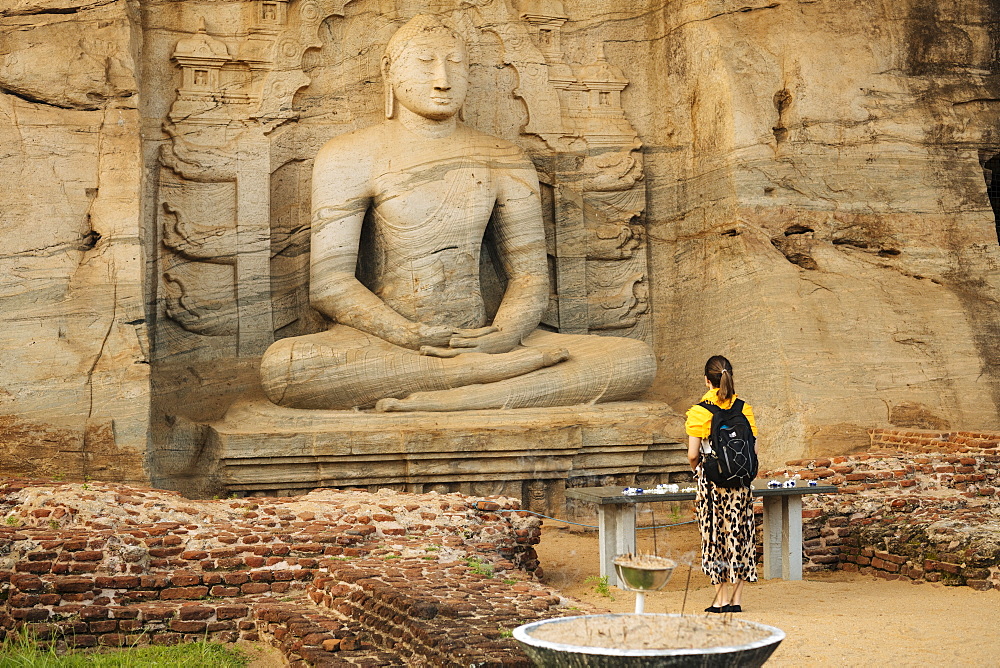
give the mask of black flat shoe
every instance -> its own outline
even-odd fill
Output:
[[[725,608],[730,607],[728,606],[719,607],[715,606],[711,606],[707,608],[706,607],[705,612],[712,613],[721,613],[725,611]]]
[[[734,605],[730,605],[722,606],[721,612],[726,613],[740,613],[743,611],[741,605],[738,604]]]

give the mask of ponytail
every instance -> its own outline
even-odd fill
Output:
[[[735,395],[734,383],[731,369],[723,369],[721,375],[718,396],[724,401],[728,400]]]
[[[723,401],[727,401],[735,395],[732,366],[728,359],[719,355],[711,357],[706,363],[705,368],[705,375],[713,387],[718,389],[718,398]]]

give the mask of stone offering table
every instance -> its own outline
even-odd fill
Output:
[[[837,486],[809,486],[798,480],[795,488],[767,488],[765,480],[754,480],[753,496],[763,498],[764,514],[764,556],[763,579],[779,578],[794,580],[802,580],[802,495],[835,493]],[[565,497],[598,504],[601,576],[607,576],[609,585],[619,585],[612,561],[616,555],[635,552],[635,528],[636,504],[669,501],[695,500],[695,492],[684,492],[659,494],[625,495],[621,486],[571,488],[565,491]]]

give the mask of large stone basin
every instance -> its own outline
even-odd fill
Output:
[[[786,635],[775,627],[739,619],[722,620],[717,616],[707,618],[700,615],[650,614],[606,614],[545,620],[517,627],[514,631],[514,637],[535,665],[546,668],[607,668],[714,667],[752,668],[763,665]],[[602,647],[577,644],[584,641],[584,635],[579,632],[581,622],[587,623],[592,619],[595,624],[616,626],[633,630],[642,625],[654,631],[660,626],[684,622],[696,624],[702,619],[707,624],[729,623],[735,635],[754,633],[761,637],[752,641],[701,648],[643,649],[630,649],[624,646]],[[536,637],[532,634],[562,635],[563,629],[569,643]]]

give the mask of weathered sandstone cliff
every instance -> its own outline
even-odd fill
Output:
[[[195,3],[185,0],[9,0],[0,5],[0,235],[0,472],[171,482],[204,447],[203,421],[220,419],[235,398],[255,391],[257,358],[271,340],[321,328],[305,297],[311,161],[326,139],[376,122],[384,111],[379,60],[388,37],[403,21],[420,12],[439,12],[468,39],[473,69],[465,123],[523,146],[540,170],[551,238],[553,303],[545,323],[563,330],[631,336],[653,342],[660,368],[651,396],[682,410],[699,397],[704,359],[719,352],[734,360],[738,390],[752,402],[761,420],[766,461],[836,454],[868,445],[867,428],[999,429],[998,230],[988,191],[1000,161],[997,9],[989,0],[687,0],[630,2],[599,0],[493,0],[443,1],[309,0]],[[573,214],[585,239],[565,234]]]
[[[144,466],[149,405],[149,372],[145,312],[144,273],[140,186],[144,173],[141,157],[136,71],[139,57],[138,4],[125,1],[43,0],[0,3],[0,236],[0,468],[4,473],[90,476],[127,482],[148,479]]]

